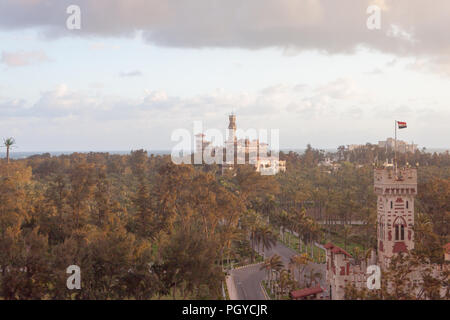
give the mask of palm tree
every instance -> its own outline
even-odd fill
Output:
[[[293,284],[291,274],[288,269],[284,269],[282,270],[281,270],[279,278],[279,283],[280,293],[282,297],[285,293],[286,289],[289,289]]]
[[[243,216],[242,221],[242,228],[248,232],[248,236],[250,240],[251,252],[251,260],[253,263],[254,259],[254,252],[260,241],[259,234],[257,233],[258,227],[259,227],[261,223],[259,218],[257,214],[253,211],[249,211],[246,215]]]
[[[251,232],[250,230],[251,249],[251,260],[253,263],[254,259],[254,253],[257,247],[258,249],[259,245],[259,244],[261,241],[260,233],[258,232],[259,228],[257,225],[256,227],[252,227]]]
[[[273,293],[273,286],[274,282],[273,281],[272,274],[275,273],[275,275],[281,271],[283,269],[284,265],[282,261],[280,256],[275,254],[270,259],[270,263],[271,279],[271,283],[272,287],[271,290]]]
[[[311,257],[314,258],[314,250],[315,244],[314,246],[315,241],[319,240],[321,236],[321,232],[320,228],[317,223],[315,223],[311,218],[309,223],[310,233],[310,238],[311,244],[310,242],[311,248]]]
[[[260,268],[260,270],[265,270],[266,272],[266,277],[269,282],[270,282],[271,266],[270,262],[270,258],[266,258]]]
[[[294,230],[297,233],[298,237],[298,247],[300,252],[302,252],[302,237],[304,233],[304,226],[303,221],[295,221],[297,222],[293,224]]]
[[[6,153],[7,163],[9,163],[10,157],[10,149],[15,143],[15,142],[14,138],[11,137],[9,138],[4,139],[4,145],[6,148]]]
[[[271,257],[266,259],[263,264],[260,268],[260,270],[265,270],[266,272],[267,279],[272,292],[273,292],[272,286],[273,282],[273,274],[274,272],[278,272],[283,269],[284,265],[282,261],[280,256],[275,254]]]
[[[269,249],[276,245],[277,239],[276,241],[276,236],[273,234],[268,225],[260,226],[257,230],[258,237],[257,237],[260,241],[262,248],[263,254],[265,251],[265,249]]]
[[[304,254],[292,256],[290,260],[290,266],[293,266],[297,268],[299,275],[299,286],[301,286],[301,281],[302,275],[309,262],[312,262],[312,260],[308,254],[306,253],[302,253]]]
[[[291,225],[289,217],[286,211],[284,210],[282,210],[279,215],[280,229],[280,234],[283,242],[284,240],[285,242],[285,232],[287,228],[288,230],[290,225]]]

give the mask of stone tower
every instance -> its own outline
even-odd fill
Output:
[[[229,115],[229,119],[228,134],[228,142],[231,143],[235,144],[237,138],[236,137],[236,115],[233,113]]]
[[[374,169],[374,189],[377,196],[377,233],[378,259],[382,267],[388,266],[391,257],[395,254],[401,252],[407,253],[414,248],[414,236],[413,232],[414,220],[414,200],[417,193],[417,169],[408,168],[398,169],[396,175],[394,170],[390,168]]]
[[[237,151],[237,145],[236,128],[237,130],[236,123],[236,115],[233,113],[229,115],[229,119],[228,134],[227,140],[225,144],[226,150],[225,156],[226,160],[223,166],[222,167],[223,170],[233,168],[235,163],[236,163]]]

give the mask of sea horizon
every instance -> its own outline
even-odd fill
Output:
[[[105,153],[119,155],[125,155],[130,154],[133,150],[76,150],[54,151],[14,151],[14,150],[10,152],[10,159],[24,159],[32,156],[48,154],[52,156],[71,155],[69,154],[78,153],[86,154],[89,153]],[[171,150],[167,149],[163,149],[149,150],[143,149],[150,155],[171,155]],[[282,148],[279,150],[285,153],[294,152],[301,154],[307,149],[305,148]],[[426,148],[426,153],[444,153],[450,150],[450,148]],[[323,150],[326,152],[335,152],[339,149],[335,148],[315,148],[313,149]],[[6,157],[6,151],[0,151],[0,157]]]

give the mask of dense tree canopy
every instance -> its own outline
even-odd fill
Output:
[[[269,248],[275,244],[277,233],[287,230],[298,233],[299,245],[321,241],[338,232],[346,244],[356,243],[366,250],[375,246],[375,196],[373,192],[373,174],[374,158],[381,158],[384,151],[371,146],[351,153],[341,148],[333,155],[309,147],[304,154],[281,153],[281,158],[287,161],[287,172],[272,176],[262,176],[249,166],[243,165],[222,174],[217,166],[174,165],[168,156],[153,156],[142,150],[135,151],[128,155],[93,153],[53,156],[46,154],[19,160],[0,161],[0,299],[95,299],[220,298],[225,265],[254,260],[258,248]],[[422,258],[438,262],[442,260],[442,245],[448,242],[450,191],[450,158],[448,154],[434,155],[417,152],[408,155],[407,162],[420,164],[416,235],[420,241],[416,251]],[[82,290],[67,290],[67,269],[71,264],[81,267]],[[338,220],[344,222],[360,220],[366,223],[358,229],[341,229],[326,222]],[[340,166],[330,169],[320,164],[329,156]],[[300,270],[303,264],[300,260],[292,263]],[[280,278],[289,283],[289,275]]]

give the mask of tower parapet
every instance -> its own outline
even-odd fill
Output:
[[[396,175],[394,169],[388,169],[384,168],[382,169],[375,169],[374,176],[374,182],[375,192],[378,196],[389,195],[417,195],[417,169],[409,168],[403,168],[398,170]]]

